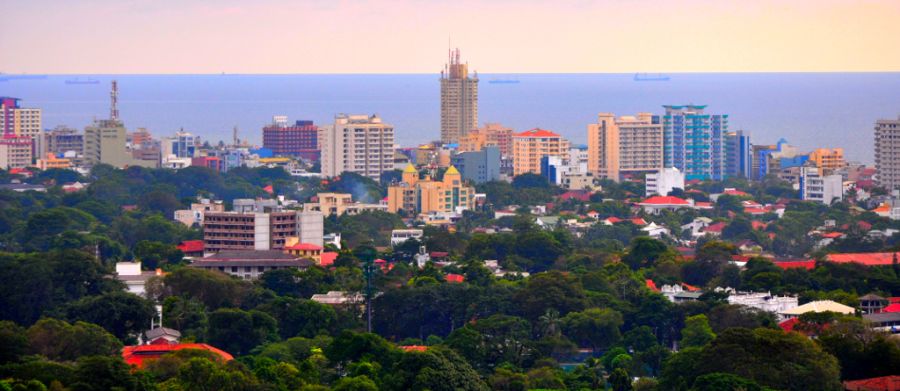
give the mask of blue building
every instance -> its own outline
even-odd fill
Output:
[[[726,133],[725,140],[725,161],[725,175],[728,177],[734,177],[751,178],[752,168],[752,149],[749,135],[745,135],[741,130]]]
[[[501,163],[500,152],[499,148],[494,146],[488,146],[479,151],[462,152],[456,155],[452,158],[452,164],[461,174],[461,178],[465,181],[470,181],[474,183],[482,183],[499,179]]]
[[[561,157],[555,156],[543,156],[540,161],[540,175],[546,178],[549,183],[556,185],[561,184],[563,166]]]
[[[663,124],[664,167],[674,167],[684,172],[686,179],[713,180],[721,180],[726,176],[725,151],[725,135],[728,130],[728,115],[708,114],[704,113],[705,105],[665,105],[666,115],[653,116],[653,124]]]

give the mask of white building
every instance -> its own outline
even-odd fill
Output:
[[[415,239],[421,241],[423,234],[423,229],[394,229],[391,234],[391,245],[396,246],[405,242],[410,239]]]
[[[841,201],[843,197],[843,180],[841,175],[836,174],[824,176],[820,175],[818,168],[814,166],[801,166],[800,185],[800,195],[802,200],[822,203],[828,205],[835,201]]]
[[[678,169],[674,167],[671,167],[662,169],[655,173],[647,173],[645,181],[646,196],[660,195],[665,196],[669,194],[673,189],[677,188],[684,189],[685,185],[685,175]]]
[[[798,298],[794,296],[774,296],[769,292],[764,293],[746,292],[731,292],[727,300],[731,304],[743,305],[765,311],[779,314],[799,306]]]
[[[352,172],[378,181],[382,172],[394,170],[394,131],[393,126],[382,122],[381,118],[376,115],[350,115],[340,114],[335,117],[334,124],[323,126],[320,130],[322,174],[327,177],[337,176],[344,172]]]
[[[118,262],[116,265],[116,279],[123,282],[126,286],[128,292],[141,296],[145,296],[146,292],[145,288],[148,280],[153,277],[162,275],[162,271],[158,269],[154,271],[141,271],[141,262]]]

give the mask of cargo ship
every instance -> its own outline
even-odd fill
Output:
[[[659,73],[655,74],[647,73],[635,73],[633,79],[635,81],[669,81],[670,77],[666,75]]]
[[[73,79],[67,79],[64,84],[71,85],[88,85],[99,84],[99,80],[93,79],[84,79],[77,78]]]

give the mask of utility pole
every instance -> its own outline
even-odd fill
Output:
[[[365,294],[366,300],[367,331],[367,332],[372,333],[372,308],[371,304],[372,294],[372,286],[371,281],[374,267],[373,260],[369,257],[365,260],[364,269],[364,273],[366,281],[366,290]]]

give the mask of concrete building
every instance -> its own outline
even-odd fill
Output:
[[[663,128],[661,124],[653,122],[653,116],[649,113],[640,113],[636,116],[624,116],[617,118],[611,113],[599,113],[597,123],[588,125],[588,170],[598,177],[619,181],[623,173],[634,173],[656,171],[663,167]]]
[[[425,232],[421,229],[396,229],[392,230],[391,237],[391,245],[396,246],[405,242],[410,239],[415,239],[421,242],[421,241]]]
[[[801,154],[798,148],[789,144],[786,140],[782,138],[774,145],[753,145],[751,148],[753,154],[752,159],[752,179],[760,180],[769,174],[776,174],[784,169],[802,166],[808,158],[808,155]]]
[[[463,181],[469,181],[475,183],[481,183],[500,179],[500,173],[501,153],[499,148],[495,146],[486,146],[481,149],[476,151],[470,151],[459,153],[452,157],[452,164],[461,173]]]
[[[475,203],[475,188],[465,185],[458,170],[452,166],[448,168],[441,181],[433,180],[429,177],[419,178],[419,172],[410,164],[402,173],[402,182],[388,187],[388,211],[394,213],[403,211],[410,215],[437,213],[450,213],[473,208]]]
[[[163,156],[174,155],[179,158],[191,158],[199,156],[198,142],[198,138],[191,134],[191,133],[180,130],[174,136],[161,139],[161,153]],[[135,141],[133,137],[133,144]]]
[[[7,170],[15,168],[23,168],[31,166],[33,158],[32,152],[33,150],[33,141],[30,137],[24,136],[18,136],[14,134],[8,133],[0,136],[0,169]]]
[[[489,146],[494,146],[498,148],[501,156],[504,157],[511,156],[512,152],[512,141],[513,129],[497,123],[488,123],[480,128],[471,130],[465,135],[460,137],[458,151],[465,152],[478,151]]]
[[[648,197],[656,195],[663,196],[667,195],[676,188],[685,189],[685,176],[681,171],[673,167],[661,169],[654,173],[647,174],[645,180],[645,195]]]
[[[652,121],[663,126],[664,167],[675,167],[682,171],[688,180],[696,179],[705,180],[722,180],[725,176],[725,154],[724,137],[728,130],[728,115],[708,114],[704,112],[706,105],[665,105],[666,113],[660,116],[654,116]]]
[[[843,181],[841,175],[821,175],[818,167],[810,165],[801,166],[799,183],[800,191],[800,199],[807,201],[812,201],[821,203],[828,205],[835,201],[841,201],[843,197]]]
[[[196,259],[188,266],[208,270],[215,270],[246,280],[257,280],[264,273],[271,270],[288,269],[305,269],[315,264],[312,260],[300,258],[279,250],[230,250],[219,252],[208,257]]]
[[[180,210],[175,210],[173,219],[189,227],[194,225],[192,224],[202,224],[204,213],[211,212],[225,212],[224,202],[220,201],[212,201],[208,199],[201,199],[200,202],[190,204],[190,209]]]
[[[738,177],[751,179],[752,161],[751,151],[752,147],[749,135],[745,135],[742,130],[739,130],[725,133],[725,175],[728,177]]]
[[[205,253],[215,253],[226,250],[281,250],[290,238],[296,238],[298,242],[323,245],[323,216],[321,212],[306,211],[248,212],[233,211],[231,212],[205,212],[203,216],[203,228],[205,249]]]
[[[292,124],[288,124],[287,116],[274,116],[272,124],[266,126],[262,129],[263,143],[263,147],[272,150],[275,156],[289,156],[296,157],[308,161],[318,161],[320,158],[320,153],[318,141],[319,135],[319,128],[309,120],[299,120]]]
[[[154,271],[142,271],[142,264],[139,262],[119,262],[115,264],[116,274],[116,279],[124,283],[128,292],[139,296],[146,297],[146,292],[145,288],[148,280],[154,277],[163,276],[162,270],[158,269]]]
[[[20,106],[20,99],[8,97],[0,97],[0,135],[6,135],[10,134],[19,137],[26,137],[32,139],[32,155],[42,156],[45,151],[46,147],[43,142],[42,131],[42,114],[41,109],[35,108],[25,108]]]
[[[895,120],[878,120],[875,125],[875,162],[878,184],[890,191],[895,190],[900,184],[900,116]]]
[[[348,193],[318,193],[309,203],[305,203],[303,207],[303,211],[316,211],[320,212],[326,217],[333,215],[339,216],[344,214],[355,215],[367,210],[376,211],[388,211],[388,206],[384,204],[366,204],[352,201],[352,195]]]
[[[118,93],[117,82],[113,80],[111,93],[110,118],[102,120],[95,120],[92,125],[85,128],[84,137],[84,165],[91,166],[102,163],[121,168],[130,166],[157,167],[159,163],[159,153],[155,160],[135,159],[127,147],[127,130],[118,115],[117,102]]]
[[[58,126],[44,134],[44,143],[47,147],[47,153],[52,153],[58,155],[62,155],[73,151],[77,156],[83,155],[84,143],[84,136],[75,129],[70,128],[63,126]]]
[[[821,173],[826,175],[832,173],[836,170],[845,167],[847,163],[844,158],[843,148],[818,148],[809,154],[808,160],[814,164],[819,168]]]
[[[478,122],[478,79],[477,72],[470,77],[467,63],[461,63],[459,49],[450,51],[448,61],[441,73],[440,81],[441,91],[441,142],[446,143],[458,143],[461,137],[466,135],[469,131],[477,128]]]
[[[558,134],[548,130],[536,128],[513,135],[513,174],[516,176],[527,173],[540,174],[540,166],[541,158],[548,156],[564,157],[569,152],[569,142]]]
[[[72,167],[72,161],[66,158],[57,158],[55,154],[51,153],[47,153],[44,158],[37,159],[36,165],[39,169],[43,170],[54,169],[68,169]]]
[[[322,127],[322,143],[321,158],[322,174],[327,177],[337,176],[344,172],[352,172],[378,181],[382,172],[393,170],[394,146],[394,131],[393,126],[383,123],[380,117],[376,115],[369,116],[363,115],[347,115],[341,114],[335,117],[334,124]]]

